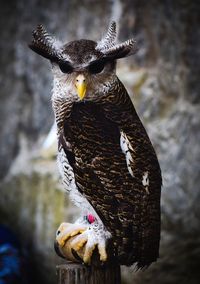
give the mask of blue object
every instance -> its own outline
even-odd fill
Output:
[[[20,253],[19,243],[16,237],[15,236],[7,227],[0,225],[0,284],[5,284],[20,283],[20,279],[22,262],[21,260]]]
[[[20,275],[20,267],[19,254],[17,249],[11,245],[9,244],[4,244],[0,246],[0,279],[11,274]]]

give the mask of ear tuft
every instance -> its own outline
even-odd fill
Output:
[[[113,20],[110,25],[107,32],[106,36],[97,44],[96,49],[103,53],[103,57],[109,59],[113,59],[113,60],[129,56],[134,54],[137,52],[138,48],[134,39],[130,39],[120,44],[116,44],[116,35],[117,37],[116,28],[116,24]]]
[[[31,49],[40,55],[52,61],[58,61],[62,59],[62,56],[61,43],[59,42],[47,32],[43,25],[38,25],[36,29],[36,30],[33,31],[32,36],[33,34],[33,39],[29,46]]]
[[[113,47],[115,43],[117,34],[116,29],[116,22],[112,21],[110,24],[110,25],[106,34],[101,40],[102,41],[98,42],[96,49],[102,52],[107,49]]]
[[[138,50],[138,46],[137,48],[136,41],[134,39],[130,39],[120,44],[118,44],[108,49],[104,52],[104,57],[110,59],[117,59],[129,56],[135,54]]]

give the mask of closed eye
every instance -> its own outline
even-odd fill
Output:
[[[64,73],[68,73],[68,74],[73,72],[73,67],[67,62],[59,62],[59,66],[61,71]]]
[[[99,61],[95,61],[91,63],[88,67],[88,71],[92,74],[97,74],[102,72],[105,66],[105,62],[103,61],[97,60]]]

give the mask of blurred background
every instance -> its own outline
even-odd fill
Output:
[[[44,24],[48,31],[64,41],[83,38],[99,40],[105,32],[111,20],[117,20],[119,33],[119,41],[134,37],[137,41],[140,49],[134,57],[119,60],[117,73],[127,88],[139,115],[144,124],[156,150],[162,170],[163,178],[162,201],[162,229],[160,253],[160,259],[144,272],[135,272],[131,269],[123,268],[123,283],[130,284],[157,283],[161,284],[174,283],[197,284],[200,280],[200,190],[199,186],[200,172],[200,96],[199,92],[200,82],[199,78],[200,70],[200,31],[199,27],[200,7],[199,1],[176,0],[151,1],[135,0],[98,1],[90,0],[75,1],[69,0],[19,0],[1,1],[0,20],[0,191],[0,223],[9,227],[18,239],[18,247],[21,257],[27,261],[29,268],[27,283],[56,283],[55,267],[61,260],[54,254],[53,245],[56,229],[62,221],[73,221],[79,212],[70,202],[62,189],[56,163],[56,152],[55,135],[53,131],[48,135],[54,121],[51,103],[52,76],[49,62],[31,51],[27,45],[31,38],[31,33],[38,23]]]

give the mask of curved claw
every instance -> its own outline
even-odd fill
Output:
[[[85,251],[83,256],[83,260],[85,264],[89,264],[91,263],[91,259],[94,251],[97,244],[94,243],[90,245],[86,244]]]
[[[100,260],[103,262],[106,262],[108,257],[107,254],[106,250],[106,246],[105,242],[100,242],[102,243],[98,243],[98,251],[100,256]]]

